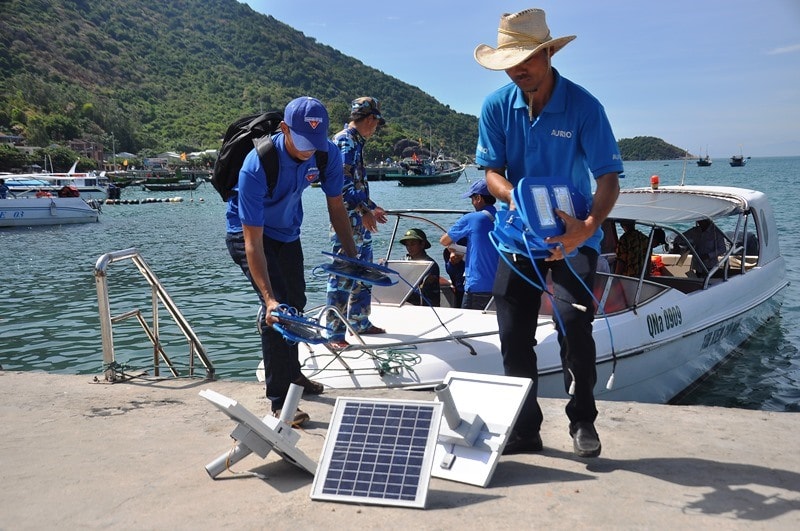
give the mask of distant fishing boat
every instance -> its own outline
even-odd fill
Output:
[[[729,163],[731,167],[740,167],[745,166],[746,160],[742,153],[741,146],[740,147],[740,155],[733,155],[730,159]],[[751,157],[747,157],[748,159]]]
[[[711,166],[713,161],[710,158],[708,154],[708,150],[706,148],[706,153],[705,157],[699,157],[697,161],[697,166],[702,167],[709,167]]]
[[[404,186],[416,186],[453,183],[457,181],[465,169],[464,165],[455,160],[442,157],[432,160],[423,160],[415,157],[410,159],[406,159],[399,164],[403,172],[386,174],[387,179],[392,180],[397,180],[399,185]]]

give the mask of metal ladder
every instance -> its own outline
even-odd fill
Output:
[[[103,349],[104,376],[107,381],[118,381],[118,367],[115,358],[112,324],[135,316],[153,345],[154,376],[159,376],[160,359],[164,362],[174,377],[180,376],[172,362],[164,351],[159,338],[158,306],[160,302],[173,319],[189,343],[189,376],[194,377],[195,357],[199,359],[206,371],[206,379],[214,379],[215,369],[206,354],[206,350],[193,330],[159,280],[136,248],[131,248],[105,254],[99,257],[95,266],[94,273],[97,292]],[[152,326],[147,323],[139,309],[135,309],[112,317],[109,303],[107,270],[110,264],[127,259],[131,260],[151,287],[153,320]]]

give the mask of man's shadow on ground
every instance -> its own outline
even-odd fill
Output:
[[[570,474],[565,476],[563,471],[552,468],[514,463],[513,467],[505,467],[501,464],[491,486],[505,486],[531,483],[530,478],[535,476],[537,484],[558,481],[577,481],[590,479],[592,473],[597,480],[600,475],[620,471],[633,472],[683,486],[711,490],[700,493],[686,493],[689,500],[682,509],[688,513],[693,512],[711,515],[730,515],[738,519],[757,521],[766,521],[793,511],[800,511],[800,473],[768,467],[695,458],[648,458],[625,460],[597,459],[586,463],[587,474]],[[546,449],[543,455],[572,460],[579,460],[572,453]],[[530,468],[536,469],[534,474]]]

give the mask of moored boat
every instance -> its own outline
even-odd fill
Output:
[[[705,157],[699,156],[698,155],[697,166],[702,167],[709,167],[711,166],[713,161],[710,158],[708,154],[708,150],[706,148],[706,153]]]
[[[399,185],[404,186],[420,186],[438,184],[446,184],[456,182],[464,171],[463,165],[457,168],[446,170],[438,170],[432,169],[430,173],[425,173],[419,174],[415,173],[401,174],[387,174],[387,180],[397,180]]]
[[[99,174],[94,172],[82,173],[76,172],[77,161],[67,173],[56,173],[48,172],[21,174],[8,174],[3,176],[12,194],[18,197],[31,197],[40,192],[46,192],[52,195],[71,195],[77,192],[81,198],[101,200],[106,198],[107,192],[108,180],[103,171]]]
[[[88,202],[79,197],[19,197],[17,198],[0,199],[0,227],[19,227],[70,224],[97,222],[99,218],[99,207],[94,201]]]
[[[745,166],[746,162],[744,157],[741,155],[735,155],[730,158],[730,159],[729,163],[731,167],[738,167]]]
[[[736,155],[733,155],[730,159],[729,163],[731,167],[743,167],[746,163],[746,159],[743,155],[742,151],[740,146],[740,154]]]
[[[726,233],[726,251],[717,257],[717,263],[698,272],[690,257],[695,252],[673,253],[670,249],[654,248],[653,260],[662,263],[668,276],[654,276],[648,263],[637,277],[598,272],[594,288],[597,304],[594,335],[597,346],[598,399],[665,403],[674,399],[713,369],[779,310],[787,283],[785,262],[781,254],[771,208],[764,193],[740,188],[705,186],[669,186],[658,189],[623,189],[609,219],[632,219],[648,233],[652,245],[661,230],[675,243],[683,241],[683,232],[701,220],[710,219]],[[503,374],[496,320],[491,304],[483,311],[444,307],[434,308],[413,306],[404,302],[411,288],[398,284],[388,288],[374,286],[371,320],[387,329],[387,334],[372,336],[348,335],[351,345],[340,352],[322,345],[299,345],[303,374],[331,388],[346,389],[390,387],[429,388],[439,384],[449,371]],[[549,304],[543,304],[536,332],[540,397],[566,397],[553,313]],[[398,231],[434,216],[437,211],[394,211],[397,221],[390,241],[395,242]],[[421,273],[390,246],[385,266],[396,269],[412,285]],[[614,384],[608,389],[605,385],[614,372]]]
[[[455,160],[440,156],[435,159],[424,160],[416,157],[402,160],[399,165],[400,171],[386,174],[387,180],[397,180],[400,186],[416,186],[436,184],[444,184],[456,182],[465,169],[464,165]]]
[[[205,181],[196,181],[182,180],[182,181],[170,183],[146,181],[142,184],[143,188],[150,191],[180,191],[195,190]]]

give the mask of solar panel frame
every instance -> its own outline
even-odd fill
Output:
[[[207,400],[240,426],[250,430],[273,450],[285,460],[301,469],[313,474],[317,464],[293,444],[300,438],[289,427],[270,415],[261,419],[235,400],[210,389],[205,389],[198,394]],[[285,434],[283,430],[288,430]]]
[[[442,404],[437,402],[384,399],[366,399],[339,397],[336,401],[328,432],[312,486],[311,499],[424,508],[431,474],[432,460],[442,413]]]
[[[485,424],[473,446],[463,446],[437,441],[434,456],[434,463],[431,473],[433,477],[485,487],[489,484],[520,411],[523,403],[532,386],[532,381],[528,378],[524,378],[453,371],[449,371],[442,382],[449,386],[452,398],[460,414],[470,413],[478,415]],[[444,416],[440,421],[441,431],[448,426]],[[450,463],[444,467],[442,463]]]

